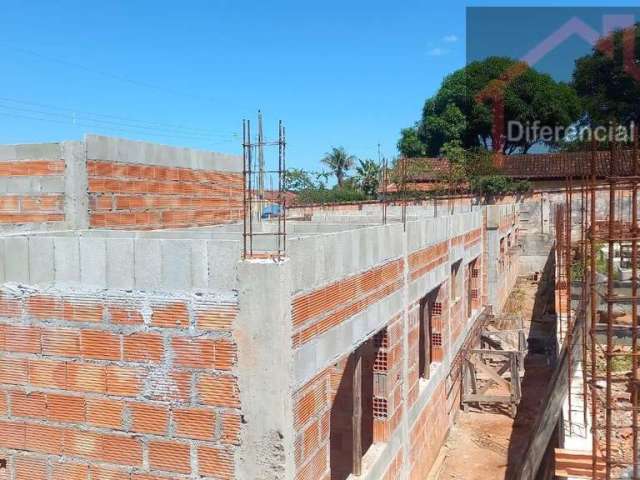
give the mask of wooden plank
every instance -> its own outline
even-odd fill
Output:
[[[360,349],[354,351],[355,363],[353,375],[353,415],[352,419],[353,423],[353,452],[352,473],[357,476],[361,475],[362,471],[362,437],[361,433],[362,421],[362,362]]]
[[[470,351],[472,354],[493,355],[507,357],[511,355],[514,351],[504,350],[500,350],[478,349],[474,349]]]
[[[471,394],[464,396],[463,401],[468,402],[493,403],[507,403],[512,404],[511,396],[487,395]]]
[[[490,377],[496,383],[510,391],[510,384],[495,371],[495,370],[472,356],[470,359],[474,366]]]
[[[510,358],[511,378],[511,389],[512,397],[516,403],[520,401],[521,397],[520,386],[520,375],[519,375],[517,359],[515,355]]]

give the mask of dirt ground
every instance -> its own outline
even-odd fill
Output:
[[[498,408],[486,406],[481,409],[472,409],[467,413],[461,412],[427,480],[489,480],[509,478],[513,470],[517,466],[527,444],[530,431],[541,406],[547,381],[551,373],[547,360],[549,353],[540,349],[540,345],[553,333],[553,317],[547,313],[550,307],[546,296],[536,295],[539,291],[537,282],[521,277],[512,292],[502,315],[496,318],[496,323],[501,329],[513,328],[513,319],[521,316],[524,321],[525,334],[529,340],[529,352],[525,361],[525,373],[522,379],[522,399],[515,419],[510,418],[507,411],[501,412]]]

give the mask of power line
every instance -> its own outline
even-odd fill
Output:
[[[65,125],[70,125],[83,126],[91,128],[97,128],[108,131],[113,131],[122,133],[139,134],[142,132],[135,132],[129,129],[116,127],[103,126],[99,126],[78,122],[59,120],[48,118],[36,117],[28,115],[0,111],[0,116],[33,120]],[[145,132],[142,134],[149,136],[163,138],[189,138],[178,134],[178,135],[168,133],[152,132]],[[235,142],[235,139],[231,139],[212,142],[203,137],[196,139],[210,145],[216,145]]]
[[[61,115],[68,115],[59,112],[67,112],[74,115],[81,113],[96,119],[88,119],[99,122],[124,124],[138,128],[152,128],[161,130],[180,131],[192,135],[218,136],[222,137],[233,136],[237,137],[237,133],[230,132],[222,133],[216,133],[203,128],[190,127],[174,124],[133,119],[126,117],[99,113],[47,104],[4,97],[0,97],[1,102],[40,107],[52,111],[47,113],[55,113]],[[8,108],[24,109],[24,107],[4,106]],[[118,123],[111,120],[104,120],[101,118],[120,120]]]
[[[75,62],[40,53],[27,48],[21,47],[4,42],[0,42],[0,45],[27,55],[82,70],[116,80],[134,85],[139,87],[163,91],[174,95],[186,97],[199,101],[216,102],[213,98],[197,94],[195,94],[157,85],[144,81],[130,78],[124,75],[114,73],[99,69],[97,69]]]
[[[210,135],[196,134],[190,134],[179,131],[173,131],[169,129],[160,129],[110,121],[97,120],[89,118],[84,118],[72,115],[66,113],[52,112],[12,106],[8,107],[0,103],[0,109],[4,109],[4,111],[33,114],[37,114],[52,117],[61,118],[74,125],[82,123],[86,125],[93,126],[111,128],[116,128],[145,134],[146,133],[171,136],[177,138],[183,138],[201,140],[212,138]]]

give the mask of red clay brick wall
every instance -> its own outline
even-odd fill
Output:
[[[435,460],[448,432],[449,427],[444,386],[444,382],[441,382],[430,401],[421,413],[410,431],[410,440],[411,450],[408,460],[410,464],[410,480],[424,480]]]
[[[170,301],[138,295],[67,297],[28,291],[19,297],[3,290],[0,300],[0,458],[6,459],[9,478],[16,480],[130,480],[205,478],[234,479],[234,457],[241,425],[237,380],[233,372],[236,361],[236,347],[230,332],[238,307],[234,304],[222,304],[204,299],[174,299]]]
[[[292,302],[293,347],[297,348],[403,287],[403,263],[401,259],[371,268],[367,271],[295,296]],[[377,443],[390,440],[407,411],[415,405],[420,390],[419,371],[419,351],[420,305],[418,300],[408,308],[408,397],[405,403],[402,399],[402,363],[405,353],[402,346],[404,332],[402,314],[390,319],[386,326],[373,337],[375,356],[373,366],[373,440]],[[350,383],[349,356],[345,356],[334,365],[319,373],[294,394],[295,459],[298,479],[329,479],[333,461],[331,445],[342,440],[334,438],[335,432],[331,430],[335,415],[332,410],[344,378]],[[459,374],[448,380],[443,379],[437,387],[435,396],[420,415],[412,431],[411,469],[415,478],[428,471],[447,433],[450,419],[459,404]],[[472,276],[472,269],[476,269],[475,278],[463,283],[460,301],[451,307],[448,279],[439,285],[432,313],[432,356],[434,362],[442,362],[453,341],[461,335],[467,322],[466,313],[467,285],[477,289],[474,307],[480,307],[482,268],[481,258],[468,265],[462,265],[461,276]],[[480,228],[466,234],[412,253],[408,256],[409,281],[417,280],[439,266],[448,262],[450,244],[471,248],[482,242],[484,230]],[[395,478],[407,453],[400,450],[387,468],[385,478]],[[351,418],[347,416],[340,423],[347,425]],[[349,446],[351,439],[344,439],[345,449]],[[338,411],[347,410],[339,406]],[[345,436],[338,431],[338,437]]]
[[[88,161],[90,224],[94,228],[156,229],[220,224],[240,220],[242,215],[242,199],[243,183],[242,174],[190,169],[99,161]]]
[[[501,309],[506,301],[517,279],[519,271],[518,265],[519,251],[516,247],[518,243],[518,231],[517,224],[518,220],[516,214],[504,216],[501,220],[499,230],[503,236],[503,249],[498,248],[499,253],[498,266],[498,275],[505,280],[499,283],[497,305],[496,307]],[[511,246],[509,246],[507,232],[511,227]]]
[[[65,220],[64,205],[64,193],[41,193],[35,192],[26,194],[0,194],[0,224],[14,224],[60,222]],[[10,162],[0,162],[0,181],[15,177],[22,179],[30,177],[64,177],[65,165],[64,160],[19,160]]]
[[[292,342],[295,349],[300,346],[374,304],[401,288],[403,281],[403,261],[399,259],[371,269],[367,271],[330,284],[314,291],[297,295],[292,301],[292,316],[294,331]]]
[[[331,405],[330,400],[331,384],[336,378],[334,371],[335,367],[329,367],[322,372],[295,393],[294,398],[294,427],[296,431],[295,450],[296,480],[320,480],[328,479],[330,475],[329,456],[330,445],[329,440]]]

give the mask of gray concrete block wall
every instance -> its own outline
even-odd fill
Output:
[[[291,258],[293,279],[293,291],[298,292],[313,289],[317,287],[366,270],[402,255],[403,229],[402,224],[389,224],[327,234],[306,237],[294,238],[289,241],[287,255]]]
[[[0,145],[0,162],[23,160],[39,160],[62,159],[60,143],[53,143],[26,144],[4,145]]]
[[[155,291],[229,291],[237,289],[237,267],[241,254],[239,241],[222,241],[202,239],[172,239],[107,237],[74,235],[52,235],[41,233],[0,238],[0,282],[20,283],[42,287],[71,287]]]
[[[292,268],[292,294],[315,289],[354,274],[375,268],[392,258],[404,258],[406,264],[409,254],[482,227],[483,213],[478,210],[473,212],[444,217],[430,218],[408,222],[406,233],[402,224],[371,227],[329,235],[309,237],[291,242],[289,250]],[[450,249],[448,262],[435,268],[417,281],[411,282],[405,281],[405,287],[371,306],[332,329],[302,345],[295,353],[295,371],[296,387],[301,386],[315,375],[384,327],[387,321],[445,281],[450,275],[451,263],[461,260],[466,264],[480,256],[483,245],[479,244],[467,250],[463,245]]]
[[[240,173],[243,167],[241,155],[233,155],[158,144],[90,134],[85,136],[86,151],[88,160],[98,160],[161,166],[223,171]]]

